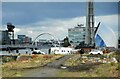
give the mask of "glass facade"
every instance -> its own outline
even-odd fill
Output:
[[[75,46],[80,44],[81,43],[85,43],[85,33],[86,35],[85,31],[85,27],[77,26],[79,27],[69,28],[68,30],[68,34],[69,42],[73,45]],[[96,28],[95,26],[94,31]]]
[[[76,27],[72,28],[69,28],[68,30],[68,34],[69,42],[73,45],[75,46],[80,44],[80,42],[84,42],[85,40],[85,27]]]
[[[18,35],[18,39],[20,44],[32,43],[30,42],[32,42],[32,38],[29,37],[25,35]]]
[[[97,34],[95,38],[95,41],[96,47],[106,47],[106,45],[103,39]]]

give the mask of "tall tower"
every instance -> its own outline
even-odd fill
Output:
[[[94,43],[94,35],[95,37],[94,30],[94,7],[93,0],[88,0],[87,5],[87,9],[86,22],[86,31],[85,40],[85,44],[90,45],[94,45],[95,41]]]

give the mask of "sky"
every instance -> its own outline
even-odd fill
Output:
[[[36,1],[32,2],[17,2],[17,0],[4,0],[2,3],[2,11],[0,14],[2,13],[2,28],[0,29],[6,29],[6,23],[9,22],[16,26],[15,31],[15,38],[17,38],[17,35],[20,34],[24,34],[28,36],[33,38],[33,39],[38,35],[45,32],[50,33],[59,39],[62,39],[68,35],[67,32],[68,28],[72,28],[76,26],[78,24],[84,24],[85,27],[86,19],[86,2],[77,2],[77,0],[74,1],[76,2],[72,2],[72,0],[69,2],[46,2],[49,0],[44,0],[44,2],[34,2]],[[118,2],[115,2],[115,0],[112,2],[95,2],[94,5],[95,24],[96,27],[99,21],[100,23],[101,21],[100,29],[99,27],[98,33],[102,36],[100,37],[104,38],[108,46],[116,46],[117,42],[118,26]],[[113,42],[111,44],[111,41],[115,41]],[[53,1],[55,0],[50,0]],[[61,1],[63,0],[58,0]],[[34,0],[30,0],[32,1]]]
[[[56,2],[56,0],[0,0],[3,2]],[[84,2],[88,0],[86,0],[57,0],[57,2]],[[96,2],[118,2],[120,0],[93,0]]]

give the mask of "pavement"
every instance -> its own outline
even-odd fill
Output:
[[[64,65],[62,64],[68,59],[74,55],[66,55],[58,59],[53,61],[53,62],[47,64],[47,67],[58,68],[59,68]]]

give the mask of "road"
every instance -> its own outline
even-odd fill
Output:
[[[44,67],[39,68],[25,71],[22,76],[23,77],[57,77],[57,73],[59,72],[59,69],[66,60],[73,56],[74,55],[66,55],[58,59],[53,61],[54,62],[49,63]]]

